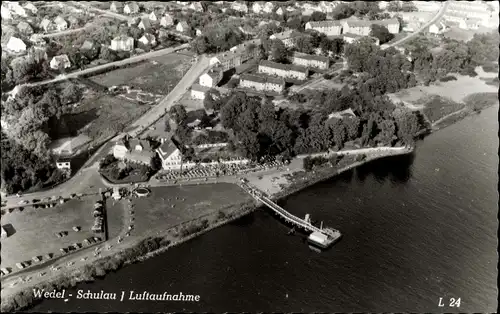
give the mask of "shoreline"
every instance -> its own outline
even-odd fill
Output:
[[[224,215],[220,216],[221,211],[208,214],[180,224],[163,231],[155,237],[145,237],[132,243],[122,251],[95,261],[92,265],[84,265],[67,273],[63,273],[51,280],[19,291],[10,295],[4,296],[2,290],[2,312],[18,311],[28,309],[42,301],[35,298],[32,293],[33,289],[44,288],[49,292],[51,286],[57,290],[71,288],[82,282],[90,282],[104,277],[107,273],[118,270],[127,265],[143,261],[163,253],[174,247],[189,241],[210,231],[232,222],[262,208],[262,205],[253,200],[226,208]],[[301,172],[301,179],[284,185],[280,191],[269,196],[273,201],[280,200],[322,181],[330,179],[340,174],[370,162],[377,159],[412,153],[415,147],[410,147],[397,151],[383,152],[367,157],[360,161],[348,160],[351,156],[343,158],[349,163],[340,167],[330,166],[321,166],[320,169],[308,172]],[[186,235],[181,234],[188,231]]]

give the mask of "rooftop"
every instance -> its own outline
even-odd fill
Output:
[[[325,63],[329,61],[329,58],[327,57],[315,55],[306,54],[302,53],[295,52],[293,56],[293,57],[302,59],[319,61],[321,62],[325,62]]]
[[[280,69],[287,71],[307,72],[308,70],[306,67],[289,64],[283,64],[265,60],[261,60],[263,61],[260,61],[259,66],[269,67],[273,68]]]
[[[206,92],[211,89],[208,87],[202,86],[198,84],[193,84],[191,88],[192,90],[202,92]]]
[[[277,84],[282,85],[286,84],[283,78],[278,78],[266,75],[260,74],[248,74],[244,73],[246,74],[241,74],[240,78],[243,82],[243,80],[256,82],[265,84],[266,83]]]
[[[343,24],[339,21],[333,20],[327,20],[325,21],[312,21],[308,22],[312,28],[316,28],[331,27],[336,27],[334,26],[341,27],[342,25]]]

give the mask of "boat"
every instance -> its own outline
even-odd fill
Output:
[[[308,238],[308,242],[321,248],[327,248],[335,242],[341,237],[341,233],[337,230],[332,228],[320,228],[321,232],[316,231],[310,234]]]

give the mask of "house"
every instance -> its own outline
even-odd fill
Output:
[[[191,9],[198,12],[204,12],[203,7],[200,2],[192,2],[190,6],[188,7]]]
[[[147,33],[143,35],[138,41],[145,46],[149,46],[153,47],[157,45],[156,39],[154,35]]]
[[[62,54],[64,55],[54,56],[50,62],[50,67],[53,69],[63,69],[70,68],[71,66],[71,64],[67,55],[66,54]]]
[[[446,29],[446,25],[442,22],[436,22],[429,26],[429,28],[428,32],[435,35],[443,33]]]
[[[148,140],[142,140],[134,138],[131,138],[127,136],[118,141],[115,145],[113,149],[113,156],[117,159],[141,164],[150,165],[155,154],[154,153],[150,144]]]
[[[323,69],[328,69],[329,67],[329,61],[330,61],[328,57],[312,55],[295,52],[292,58],[292,63],[295,64],[303,66],[308,67]]]
[[[260,14],[263,9],[263,8],[260,2],[254,2],[254,4],[252,6],[252,11],[256,14]]]
[[[485,2],[481,1],[449,1],[448,7],[445,12],[445,16],[461,16],[467,18],[477,18],[486,21],[492,17],[493,11]]]
[[[274,8],[274,4],[271,2],[266,2],[264,5],[263,9],[262,9],[264,12],[269,14],[273,12]]]
[[[124,6],[123,11],[124,13],[130,15],[130,14],[134,14],[139,13],[140,9],[138,4],[135,2],[130,2]]]
[[[26,51],[27,46],[26,45],[22,40],[16,37],[12,36],[9,40],[7,44],[7,50],[12,51],[10,52],[18,53]]]
[[[196,29],[195,34],[196,32],[196,36],[201,36],[202,35],[202,31],[200,29]]]
[[[296,8],[292,6],[289,6],[285,9],[287,10],[285,11],[292,12],[296,11]]]
[[[162,162],[162,168],[165,170],[176,170],[181,168],[182,164],[182,155],[177,142],[172,138],[170,139],[161,139],[162,145],[156,150]]]
[[[194,99],[199,99],[203,100],[205,97],[205,93],[211,88],[204,86],[202,86],[198,84],[193,84],[191,88],[191,97]]]
[[[227,51],[214,57],[210,59],[209,63],[212,65],[216,64],[220,64],[224,72],[225,71],[234,68],[242,64],[242,60],[241,55],[235,51]]]
[[[122,2],[113,1],[110,6],[110,11],[117,13],[119,13],[123,11],[124,7]]]
[[[6,6],[2,5],[1,8],[1,19],[5,21],[6,20],[8,20],[12,19],[12,15],[11,12]]]
[[[134,48],[134,40],[132,37],[124,36],[119,36],[114,38],[111,42],[110,49],[116,51],[132,51]]]
[[[285,86],[285,82],[283,78],[278,78],[265,75],[261,74],[247,74],[245,73],[240,76],[240,87],[247,88],[251,88],[260,91],[271,91],[279,93],[283,93]]]
[[[34,32],[32,27],[31,26],[31,25],[24,21],[20,21],[17,26],[17,28],[21,34],[28,36],[33,34]]]
[[[157,14],[154,11],[152,12],[148,15],[148,19],[152,22],[157,22],[158,20]]]
[[[374,24],[383,26],[387,28],[390,33],[395,34],[399,33],[400,27],[399,21],[396,19],[388,19],[384,20],[374,20],[370,21],[360,20],[348,20],[344,22],[343,29],[343,33],[350,33],[364,36],[368,36],[371,31],[371,26]]]
[[[81,47],[80,46],[80,50],[85,51],[91,50],[94,48],[94,44],[93,41],[89,40],[85,40]]]
[[[127,22],[128,27],[136,26],[141,22],[141,18],[139,17],[131,17]]]
[[[24,9],[25,9],[31,12],[31,14],[37,14],[38,11],[35,5],[32,4],[34,3],[28,2],[24,5]]]
[[[283,32],[274,34],[270,36],[270,39],[273,40],[277,39],[283,42],[284,44],[287,48],[294,47],[296,38],[301,37],[303,34],[297,31],[293,30],[288,30]]]
[[[278,15],[282,16],[284,13],[284,11],[282,7],[279,7],[276,11],[275,13]]]
[[[166,27],[170,26],[174,24],[174,21],[171,15],[170,14],[166,14],[161,18],[160,23],[160,25],[164,27]]]
[[[248,13],[248,6],[246,4],[239,2],[233,2],[231,5],[231,7],[233,10],[245,13]]]
[[[368,38],[372,40],[374,44],[378,46],[380,45],[380,41],[378,38],[370,36],[365,36],[354,34],[348,33],[344,33],[342,39],[347,43],[353,43],[357,41],[361,38]]]
[[[222,68],[218,67],[213,67],[215,68],[212,68],[207,72],[203,74],[199,77],[199,83],[201,86],[210,87],[215,87],[222,80],[223,76],[223,72]]]
[[[460,28],[464,29],[477,30],[479,27],[481,23],[481,20],[477,18],[469,18],[464,21],[461,21],[459,25]]]
[[[54,23],[57,30],[60,31],[66,30],[68,28],[68,24],[66,20],[60,16],[58,16],[54,19]]]
[[[40,26],[40,28],[44,30],[45,33],[47,33],[54,30],[56,27],[54,23],[48,19],[46,18],[45,18],[41,21]]]
[[[70,160],[66,159],[63,159],[56,161],[56,167],[61,170],[71,170],[71,164]]]
[[[183,33],[188,31],[189,30],[189,26],[186,21],[182,21],[177,24],[176,29],[177,31]]]
[[[277,63],[265,60],[261,60],[259,64],[258,69],[258,73],[262,73],[270,75],[274,75],[279,76],[283,78],[289,78],[301,80],[306,80],[309,75],[309,70],[306,68],[301,66],[286,64]]]
[[[307,22],[305,26],[306,31],[307,30],[311,29],[319,32],[324,34],[328,36],[336,36],[341,34],[342,32],[342,26],[341,22],[337,21],[313,21],[311,22]]]
[[[151,23],[148,17],[144,17],[140,19],[140,23],[138,24],[138,28],[139,28],[145,31],[151,29],[152,27]]]

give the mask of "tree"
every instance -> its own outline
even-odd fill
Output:
[[[169,132],[171,131],[170,120],[167,116],[165,119],[164,126],[164,130],[165,132]]]
[[[419,122],[418,118],[414,112],[405,111],[396,118],[397,132],[398,138],[402,140],[404,143],[411,144],[416,134],[419,130]]]
[[[298,51],[303,53],[310,54],[313,52],[313,48],[310,37],[308,36],[302,36],[295,39],[295,47],[297,50]]]
[[[355,11],[352,7],[345,3],[339,3],[333,10],[331,14],[331,15],[334,20],[338,20],[347,18],[351,16],[355,13]]]
[[[176,104],[170,108],[169,113],[172,118],[176,123],[177,124],[181,124],[186,120],[187,116],[187,112],[184,106],[180,104]]]
[[[311,16],[311,21],[322,21],[326,20],[326,13],[317,11],[314,11]]]
[[[195,39],[191,44],[191,50],[196,53],[200,55],[206,52],[207,51],[212,50],[206,36],[202,35],[195,38]]]
[[[213,88],[212,88],[205,93],[205,97],[203,102],[205,110],[210,110],[219,111],[223,105],[222,98],[219,91]]]
[[[288,61],[288,53],[286,48],[284,44],[281,40],[272,40],[271,52],[270,54],[273,61],[280,63],[284,63]]]
[[[68,83],[62,91],[61,94],[61,102],[64,104],[69,104],[74,103],[80,100],[82,95],[82,91],[77,85],[72,83]]]
[[[389,32],[387,28],[381,25],[373,24],[371,25],[370,36],[374,37],[379,39],[381,45],[389,41],[394,38],[394,35]]]

